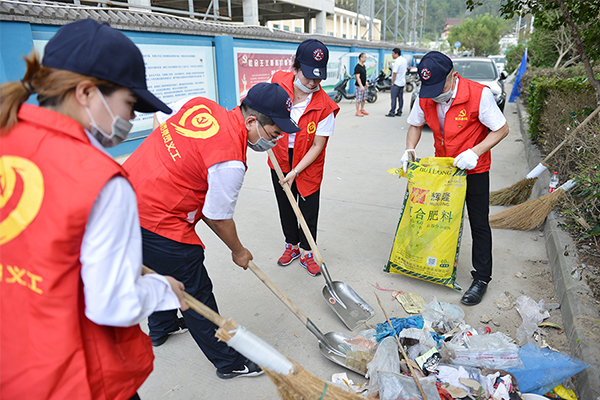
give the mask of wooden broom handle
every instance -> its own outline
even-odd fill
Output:
[[[251,259],[248,264],[249,269],[274,293],[276,297],[280,299],[288,308],[295,315],[299,318],[304,325],[306,325],[308,320],[307,316],[303,314],[301,310],[274,284],[254,262]]]
[[[551,153],[546,156],[542,162],[545,162],[553,156],[567,141],[571,139],[578,130],[587,124],[594,116],[600,112],[600,106],[598,106],[587,118],[568,135]]]
[[[303,231],[315,256],[316,260],[318,264],[323,264],[323,260],[318,249],[313,237],[297,203],[294,197],[288,184],[286,182],[283,186],[283,190],[284,190],[290,202],[299,221]],[[270,160],[275,170],[278,177],[281,181],[285,178],[279,164],[271,148],[267,152]]]
[[[221,328],[228,320],[221,316],[216,312],[186,292],[184,292],[184,298],[189,307],[203,316]],[[157,273],[150,268],[144,265],[142,265],[144,273]]]
[[[374,293],[388,323],[392,329],[398,345],[404,357],[412,375],[424,400],[428,400],[428,399],[417,377],[414,372],[414,370],[407,355],[393,326],[385,310],[377,293]]]

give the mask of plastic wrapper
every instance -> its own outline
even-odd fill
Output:
[[[377,332],[375,336],[379,343],[383,338],[390,336],[394,336],[394,331],[399,335],[404,329],[413,328],[417,328],[421,329],[424,325],[424,319],[421,315],[419,315],[409,317],[405,318],[397,318],[393,317],[389,319],[392,324],[394,328],[393,331],[388,322],[377,324],[376,331]]]
[[[450,359],[453,364],[467,366],[482,368],[507,369],[508,368],[519,368],[523,366],[519,356],[519,347],[507,336],[500,332],[484,335],[476,335],[469,338],[471,348],[469,348],[451,343],[445,343],[442,347],[441,352],[445,359]]]
[[[392,372],[382,371],[379,374],[380,387],[379,394],[380,400],[415,399],[421,399],[422,397],[414,378]],[[418,380],[428,400],[441,400],[437,389],[435,375],[424,378]]]
[[[589,367],[589,364],[573,358],[568,354],[541,348],[535,344],[527,343],[521,348],[519,353],[524,365],[523,368],[516,368],[508,369],[515,377],[520,389],[524,393],[531,393],[543,395],[572,376],[580,372]]]
[[[516,307],[523,320],[521,325],[517,331],[516,338],[520,345],[522,345],[527,342],[527,339],[533,335],[535,331],[539,330],[538,326],[542,321],[550,316],[549,312],[545,309],[544,300],[540,300],[537,304],[531,297],[525,296],[520,296],[516,302]]]
[[[374,357],[374,354],[370,352],[360,351],[346,351],[346,360],[345,365],[351,369],[355,371],[360,371],[364,375],[367,371],[367,366],[369,362],[371,362]]]
[[[421,370],[426,376],[436,371],[441,359],[441,356],[434,346],[431,349],[424,354],[416,358],[415,360],[417,364]]]
[[[438,302],[435,296],[433,301],[425,306],[422,312],[422,315],[426,323],[431,325],[436,331],[443,334],[448,332],[461,323],[464,322],[464,318],[465,314],[461,307],[445,302]]]
[[[400,372],[400,362],[398,345],[395,338],[391,337],[385,337],[379,344],[372,361],[367,364],[367,374],[365,375],[369,380],[369,394],[379,391],[380,387],[378,380],[379,375],[379,371]]]

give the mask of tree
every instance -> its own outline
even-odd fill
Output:
[[[595,91],[598,103],[600,105],[600,80],[595,78],[591,63],[600,59],[600,0],[503,0],[499,11],[507,18],[512,18],[518,14],[533,14],[536,19],[536,25],[548,30],[557,30],[562,26],[570,31],[578,54],[582,62],[588,79]],[[472,9],[483,4],[483,0],[466,0],[467,8]],[[553,17],[558,14],[558,18]]]
[[[475,56],[485,56],[499,53],[499,41],[506,28],[505,22],[488,14],[476,16],[475,19],[467,18],[459,25],[452,27],[447,40],[452,47],[456,41],[461,43],[459,50],[473,51]]]

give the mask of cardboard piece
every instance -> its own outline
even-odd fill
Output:
[[[409,314],[420,314],[426,304],[423,298],[419,293],[409,292],[400,293],[396,298],[403,307],[405,311]]]

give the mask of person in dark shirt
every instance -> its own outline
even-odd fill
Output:
[[[361,53],[359,56],[359,62],[355,67],[354,72],[356,79],[355,85],[356,103],[356,116],[361,117],[370,114],[364,109],[365,101],[367,98],[368,85],[366,77],[366,68],[364,64],[367,58],[365,53]]]

